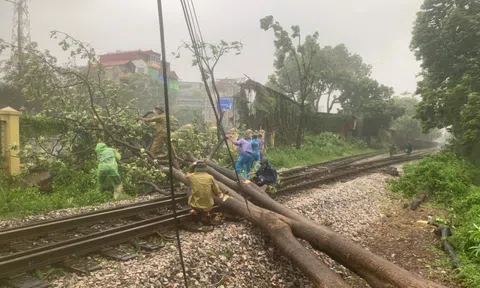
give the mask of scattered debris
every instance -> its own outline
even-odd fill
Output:
[[[453,248],[449,243],[447,239],[448,237],[453,235],[449,227],[445,226],[443,226],[435,228],[434,232],[437,236],[441,238],[442,248],[447,252],[448,252],[451,258],[455,268],[461,267],[460,266],[460,262]]]
[[[391,166],[381,169],[382,172],[392,176],[396,177],[400,176],[400,174],[396,167],[392,167]]]
[[[410,205],[410,209],[412,210],[416,210],[426,198],[426,195],[423,193],[422,193],[415,199],[414,199]]]

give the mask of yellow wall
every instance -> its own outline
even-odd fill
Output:
[[[6,170],[12,175],[20,174],[20,159],[18,155],[20,143],[19,118],[22,113],[10,107],[7,107],[0,110],[0,121],[2,121],[1,125],[2,125],[1,138],[3,151],[2,152]]]

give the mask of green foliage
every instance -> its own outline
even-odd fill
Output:
[[[448,128],[455,138],[456,151],[468,157],[473,160],[477,160],[480,155],[480,134],[478,134],[478,127],[480,120],[477,112],[480,108],[478,93],[480,93],[480,74],[479,70],[480,52],[480,2],[470,0],[464,1],[444,0],[425,0],[417,17],[413,31],[411,48],[415,53],[418,60],[422,62],[422,80],[418,82],[417,93],[423,97],[418,106],[417,115],[422,122],[422,126],[425,131],[435,128]]]
[[[296,131],[296,149],[300,148],[303,134],[305,110],[307,98],[313,88],[313,83],[315,83],[319,75],[314,69],[312,64],[320,49],[318,42],[319,33],[317,32],[302,39],[300,32],[300,27],[295,25],[291,27],[293,34],[289,34],[271,15],[260,19],[260,25],[261,29],[266,31],[273,30],[275,38],[274,43],[276,51],[275,56],[274,65],[276,69],[275,74],[270,77],[271,82],[280,87],[294,99],[300,103],[300,108],[299,119]],[[298,41],[298,45],[293,43]]]
[[[0,176],[0,204],[0,218],[20,217],[33,214],[45,213],[54,210],[66,208],[88,206],[110,201],[112,197],[111,193],[96,191],[95,179],[92,175],[81,171],[66,170],[64,169],[58,174],[53,183],[53,192],[45,194],[39,191],[37,187],[26,187],[22,180],[22,176],[18,176],[13,178],[2,173]]]
[[[437,200],[450,206],[455,198],[460,198],[464,197],[468,194],[470,187],[474,181],[479,175],[471,164],[459,158],[454,154],[450,152],[442,152],[428,157],[417,163],[404,165],[405,175],[401,178],[392,180],[390,183],[392,191],[399,192],[409,196],[413,196],[422,193],[434,196]]]
[[[147,74],[135,73],[121,79],[121,83],[122,89],[117,91],[123,93],[122,97],[134,103],[134,108],[138,110],[140,114],[143,114],[153,110],[157,106],[164,106],[164,90],[163,83],[158,78],[154,78]],[[172,103],[175,103],[175,93],[169,93],[169,98]]]
[[[324,63],[321,65],[324,85],[322,90],[316,91],[323,93],[327,96],[327,112],[331,114],[334,104],[342,104],[349,99],[345,97],[347,90],[352,87],[352,84],[362,79],[370,77],[371,73],[371,66],[364,63],[362,57],[357,54],[351,54],[343,43],[334,47],[328,46],[323,47],[321,54],[324,60],[319,62]],[[317,98],[317,105],[321,97],[321,96]]]
[[[189,124],[196,122],[198,123],[203,121],[204,117],[203,114],[203,110],[204,109],[200,108],[180,107],[174,110],[175,119],[176,118],[177,118],[179,122],[180,127],[181,126]]]
[[[473,224],[474,228],[473,229],[469,231],[469,239],[470,245],[469,250],[471,250],[471,255],[470,253],[471,258],[476,260],[480,260],[480,227],[475,224]]]
[[[480,278],[478,272],[480,268],[480,187],[476,186],[480,175],[477,167],[470,163],[458,157],[452,152],[445,151],[426,158],[416,163],[404,166],[405,173],[400,179],[391,181],[390,186],[393,191],[402,193],[410,197],[422,192],[432,196],[434,200],[446,208],[449,212],[447,218],[452,219],[446,224],[455,228],[453,237],[449,239],[459,256],[462,263],[458,275],[467,287],[480,287]]]
[[[379,84],[377,81],[370,78],[365,77],[360,79],[356,78],[349,80],[344,86],[342,93],[338,98],[342,107],[340,113],[351,115],[355,115],[363,120],[363,124],[360,136],[376,137],[381,129],[388,129],[392,120],[401,116],[405,112],[402,108],[395,105],[391,98],[394,92],[392,88]]]
[[[22,143],[20,155],[27,169],[40,168],[49,171],[57,171],[60,167],[66,171],[78,169],[96,161],[93,151],[97,142],[103,142],[110,146],[118,147],[129,164],[122,167],[122,173],[127,180],[143,179],[142,180],[160,181],[163,176],[155,166],[147,162],[147,154],[143,151],[150,141],[154,125],[146,124],[138,119],[141,114],[159,104],[162,88],[159,81],[145,75],[133,75],[118,82],[108,80],[93,48],[61,32],[53,31],[51,36],[69,56],[69,63],[62,65],[47,51],[41,52],[34,43],[26,47],[24,56],[27,69],[21,80],[16,75],[15,63],[8,62],[2,67],[5,74],[4,80],[13,87],[21,87],[23,95],[28,103],[42,103],[34,109],[28,110],[26,116],[21,117]],[[82,61],[82,66],[76,65],[77,61]],[[127,185],[126,190],[135,190]]]
[[[305,136],[304,144],[300,150],[290,147],[274,148],[267,151],[267,156],[271,162],[277,169],[282,168],[288,168],[302,165],[306,165],[320,162],[342,157],[363,153],[370,151],[367,147],[365,143],[358,140],[347,140],[338,135],[330,133],[323,133],[315,136],[309,135]]]
[[[276,145],[289,145],[295,142],[296,136],[294,132],[298,130],[300,110],[300,104],[280,93],[257,82],[248,80],[242,84],[240,93],[236,98],[240,110],[239,113],[240,118],[239,122],[243,125],[252,129],[264,129],[267,131],[275,131],[275,141]],[[251,94],[256,95],[252,105],[248,105],[253,101],[246,96]]]
[[[274,43],[276,48],[274,65],[276,70],[269,78],[268,86],[283,93],[300,104],[300,112],[298,113],[296,143],[297,148],[299,147],[304,128],[306,124],[306,117],[307,107],[317,113],[322,96],[327,96],[327,113],[331,112],[335,104],[340,104],[342,108],[341,113],[358,116],[365,122],[362,135],[369,136],[377,136],[381,128],[388,129],[392,120],[402,115],[403,111],[394,105],[390,99],[393,94],[393,89],[385,86],[370,78],[371,67],[363,62],[363,60],[359,55],[350,53],[345,45],[341,44],[334,47],[329,46],[321,47],[318,42],[318,33],[301,38],[299,26],[291,26],[292,31],[290,35],[271,15],[260,20],[260,25],[263,30],[273,30],[275,38]],[[257,103],[254,103],[255,109],[266,110]]]
[[[416,106],[419,101],[412,96],[408,97],[393,97],[394,105],[404,110],[405,111],[404,115],[394,120],[393,121],[391,127],[396,133],[396,137],[400,139],[404,142],[407,140],[417,139],[422,140],[433,140],[440,137],[441,133],[439,129],[433,129],[427,133],[423,133],[420,121],[414,117],[416,112]]]

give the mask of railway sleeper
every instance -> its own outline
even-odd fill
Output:
[[[102,269],[103,267],[101,264],[91,257],[71,257],[54,265],[74,273],[87,275],[91,272],[93,272]]]

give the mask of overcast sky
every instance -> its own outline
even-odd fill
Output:
[[[300,25],[303,36],[318,31],[321,45],[335,45],[343,42],[350,51],[361,55],[365,62],[373,65],[373,77],[383,84],[394,87],[397,93],[415,90],[416,82],[415,78],[419,70],[419,66],[409,48],[412,24],[423,0],[243,0],[199,0],[194,1],[203,34],[206,41],[218,41],[222,39],[229,41],[239,40],[245,45],[241,56],[229,56],[221,60],[216,72],[216,78],[232,78],[241,77],[245,74],[260,82],[266,82],[267,76],[273,72],[273,36],[271,31],[262,31],[259,26],[259,19],[270,14],[285,27]],[[39,43],[40,47],[51,50],[57,57],[65,59],[61,51],[57,49],[55,41],[49,38],[49,31],[56,30],[67,32],[78,39],[89,43],[100,53],[113,52],[117,50],[152,49],[160,52],[158,20],[155,0],[29,0],[31,39]],[[184,20],[180,2],[175,0],[164,0],[164,6],[167,52],[174,52],[182,41],[188,41],[188,34]],[[191,58],[185,51],[180,59],[169,59],[173,68],[182,80],[200,80],[198,69],[190,66]],[[12,28],[12,3],[0,0],[0,38],[10,41]]]

